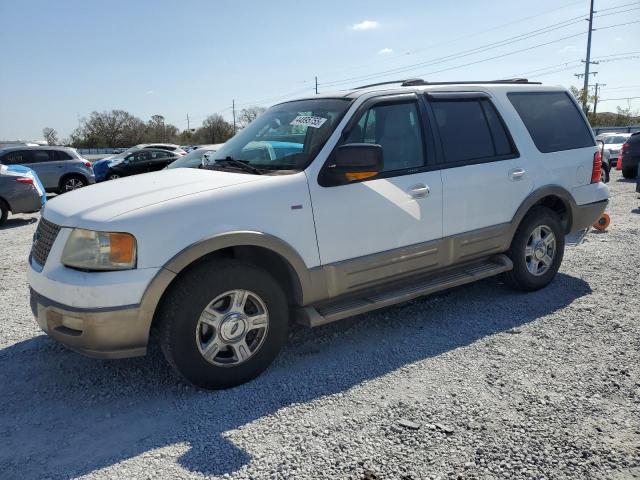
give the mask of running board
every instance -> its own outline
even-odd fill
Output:
[[[299,323],[311,327],[315,327],[384,307],[408,301],[415,298],[469,283],[508,271],[513,268],[513,263],[505,254],[499,254],[479,263],[477,262],[461,267],[450,270],[438,275],[420,279],[415,283],[382,291],[377,291],[348,299],[316,306],[308,306],[300,309],[298,317]]]

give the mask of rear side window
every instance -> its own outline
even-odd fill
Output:
[[[594,146],[594,141],[590,129],[575,103],[566,92],[512,92],[507,95],[526,127],[539,151],[545,153],[575,149]]]
[[[454,99],[452,100],[432,100],[431,104],[437,123],[441,139],[445,163],[454,163],[478,161],[489,161],[507,156],[511,157],[516,153],[503,124],[494,107],[487,99]]]
[[[52,159],[48,150],[35,150],[33,151],[32,152],[32,163],[39,163],[48,162]]]
[[[53,158],[54,159],[59,161],[66,160],[70,160],[74,159],[66,152],[61,150],[54,150],[50,152]]]

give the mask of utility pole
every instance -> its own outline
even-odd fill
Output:
[[[317,96],[318,92],[318,78],[319,77],[315,76],[315,93]]]
[[[597,110],[598,97],[598,93],[599,87],[602,87],[607,85],[605,84],[601,84],[596,82],[595,85],[594,105],[594,109],[593,113],[594,117],[595,117]]]
[[[232,106],[233,124],[233,132],[235,136],[236,130],[236,123],[235,104],[235,100],[232,100]]]
[[[190,126],[189,115],[187,112],[187,126],[188,124],[187,130],[190,131]]]
[[[590,0],[589,27],[588,32],[587,47],[586,56],[584,77],[583,98],[583,110],[586,114],[587,111],[588,91],[588,84],[590,72],[589,72],[591,61],[590,62],[591,44],[591,40],[593,28],[594,0]]]

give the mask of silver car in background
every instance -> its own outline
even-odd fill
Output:
[[[6,221],[8,214],[33,213],[39,211],[46,200],[44,193],[41,189],[40,184],[34,176],[32,172],[17,172],[9,171],[8,167],[4,165],[0,165],[0,226]]]
[[[0,164],[9,165],[21,165],[33,169],[37,174],[47,192],[63,193],[95,183],[95,177],[90,162],[81,157],[75,149],[65,147],[49,146],[18,146],[0,149]]]

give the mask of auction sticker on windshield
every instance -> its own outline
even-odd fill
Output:
[[[315,128],[320,128],[327,120],[326,118],[314,116],[297,116],[294,120],[290,122],[290,125],[301,125],[310,127]]]

